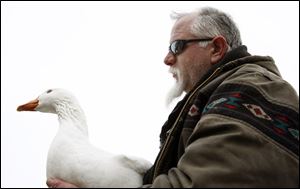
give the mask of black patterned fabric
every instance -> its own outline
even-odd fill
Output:
[[[277,105],[266,100],[262,94],[254,88],[250,86],[237,84],[227,84],[218,88],[210,99],[207,105],[203,110],[202,115],[214,113],[232,117],[238,119],[245,121],[258,129],[268,136],[292,151],[296,154],[299,154],[299,114],[295,111],[287,107]]]

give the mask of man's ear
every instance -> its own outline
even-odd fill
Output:
[[[212,40],[211,57],[211,63],[212,65],[218,63],[225,55],[227,53],[228,47],[226,39],[222,36],[217,36]]]

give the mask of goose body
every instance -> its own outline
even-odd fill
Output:
[[[150,168],[151,163],[141,158],[134,157],[130,157],[123,155],[116,155],[95,147],[89,142],[88,133],[88,129],[84,113],[77,100],[71,93],[63,89],[50,89],[43,93],[36,99],[18,107],[17,111],[38,111],[48,113],[53,113],[58,115],[59,124],[59,128],[57,133],[53,140],[48,152],[47,161],[47,178],[58,178],[74,184],[80,187],[111,187],[115,188],[120,187],[138,187],[142,185],[143,174]]]

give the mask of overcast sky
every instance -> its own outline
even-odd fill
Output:
[[[251,54],[272,56],[275,60],[283,78],[290,82],[299,95],[299,2],[137,2],[1,2],[1,140],[1,187],[46,187],[46,161],[48,148],[58,128],[58,122],[56,116],[37,112],[16,112],[17,106],[35,98],[47,89],[61,87],[72,91],[79,100],[86,114],[88,122],[91,142],[98,147],[111,152],[139,156],[154,162],[159,149],[159,132],[171,109],[165,108],[165,98],[166,94],[174,82],[172,76],[167,72],[168,68],[162,61],[168,50],[170,32],[173,22],[168,15],[173,11],[190,11],[203,6],[212,6],[229,13],[234,19],[240,29],[243,42]]]

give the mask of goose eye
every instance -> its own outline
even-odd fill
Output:
[[[45,93],[49,93],[53,91],[50,89]]]

